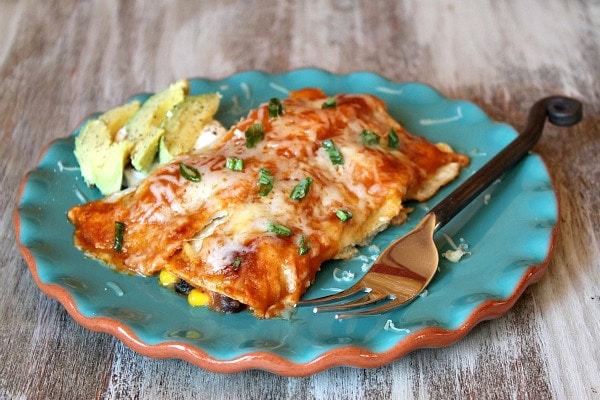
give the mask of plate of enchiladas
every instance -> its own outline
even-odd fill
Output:
[[[50,143],[40,157],[37,166],[23,178],[15,218],[17,241],[37,285],[46,295],[60,302],[75,320],[88,329],[113,335],[135,351],[153,358],[180,358],[207,370],[223,373],[260,369],[287,376],[304,376],[337,366],[372,368],[388,364],[419,348],[450,346],[483,320],[499,317],[512,307],[526,287],[540,279],[547,266],[557,230],[558,204],[544,161],[533,152],[494,183],[435,236],[440,258],[437,275],[415,301],[380,315],[339,320],[334,315],[294,306],[301,300],[321,297],[345,290],[359,281],[390,242],[411,230],[432,207],[518,136],[512,126],[492,120],[472,102],[447,98],[432,87],[416,82],[394,82],[368,71],[339,75],[316,69],[301,69],[279,74],[251,71],[220,79],[182,79],[153,94],[142,94],[86,119],[68,136]]]

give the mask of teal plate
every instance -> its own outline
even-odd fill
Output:
[[[190,308],[185,299],[158,285],[156,277],[145,278],[117,273],[99,262],[85,257],[72,244],[73,227],[65,216],[70,207],[100,197],[99,193],[85,185],[73,155],[74,139],[80,127],[70,136],[51,143],[42,155],[36,168],[23,178],[15,219],[17,242],[36,282],[44,293],[62,303],[75,320],[88,329],[110,333],[141,354],[159,358],[181,358],[208,370],[227,373],[250,369],[264,369],[281,375],[302,376],[340,365],[368,368],[387,364],[418,348],[448,346],[463,337],[480,321],[500,316],[512,306],[528,285],[540,279],[547,265],[557,230],[558,204],[547,169],[539,156],[531,154],[481,195],[436,236],[440,253],[450,249],[449,238],[458,244],[466,244],[471,253],[455,264],[442,257],[438,273],[424,294],[408,305],[381,316],[339,321],[329,314],[313,315],[310,309],[296,309],[290,319],[258,320],[246,312],[226,316],[203,308]],[[237,74],[221,80],[191,79],[191,93],[218,91],[224,96],[217,118],[227,126],[270,97],[286,97],[289,90],[318,86],[328,93],[371,93],[386,101],[391,114],[413,133],[427,137],[432,142],[447,142],[457,151],[471,156],[471,163],[458,179],[426,203],[411,204],[414,210],[406,224],[388,229],[379,235],[352,260],[325,263],[305,298],[319,297],[348,287],[363,275],[379,252],[393,239],[410,230],[426,211],[516,137],[517,133],[510,126],[493,121],[473,103],[447,99],[431,87],[418,83],[395,83],[368,71],[338,75],[315,69],[302,69],[280,74],[270,74],[254,71]],[[143,101],[147,95],[135,96]]]

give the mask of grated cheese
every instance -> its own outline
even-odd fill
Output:
[[[77,189],[75,189],[75,194],[81,203],[84,204],[88,202],[88,201],[82,193]]]
[[[405,328],[397,328],[391,319],[388,319],[385,324],[384,329],[384,330],[388,331],[389,330],[396,332],[405,333],[410,333],[410,330]]]
[[[379,254],[381,250],[379,246],[373,244],[369,246],[368,249],[372,254]]]
[[[57,163],[58,169],[59,167],[59,172],[68,171],[78,171],[81,169],[78,167],[65,167],[63,163],[59,160]]]
[[[461,243],[458,247],[455,242],[447,235],[443,232],[442,234],[453,249],[454,250],[448,250],[442,254],[443,257],[452,262],[459,262],[463,256],[473,254],[467,250],[469,246],[465,243]]]
[[[219,122],[215,120],[209,122],[204,126],[199,134],[193,147],[194,151],[202,150],[215,142],[219,138],[223,136],[227,133],[227,129]]]
[[[333,272],[333,278],[337,281],[344,281],[346,282],[351,281],[354,279],[355,275],[353,272],[349,271],[342,270],[338,268],[335,268]]]

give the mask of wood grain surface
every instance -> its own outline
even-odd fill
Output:
[[[335,399],[431,398],[600,399],[600,75],[600,1],[541,0],[503,1],[230,1],[28,1],[4,0],[0,2],[0,224],[0,398],[15,399],[165,398],[172,399]],[[81,328],[58,303],[45,297],[35,284],[15,244],[13,214],[21,178],[31,168],[48,141],[68,135],[88,114],[115,106],[134,93],[159,90],[180,77],[221,78],[250,68],[278,72],[306,66],[320,67],[338,73],[369,69],[396,81],[418,80],[431,84],[447,96],[475,101],[494,118],[523,128],[528,107],[540,97],[550,94],[569,94],[584,101],[585,118],[578,126],[566,130],[549,126],[536,149],[546,160],[560,199],[560,231],[548,272],[541,281],[528,289],[510,312],[498,319],[482,323],[458,343],[445,349],[422,349],[381,368],[365,370],[341,366],[306,378],[285,378],[258,370],[226,375],[207,372],[180,360],[155,360],[138,355],[107,334],[94,333]]]

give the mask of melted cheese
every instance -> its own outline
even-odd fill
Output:
[[[153,171],[135,190],[110,199],[75,207],[68,214],[76,228],[75,244],[90,255],[103,260],[118,268],[146,275],[153,274],[165,268],[198,288],[227,296],[249,306],[257,317],[277,316],[296,303],[313,280],[321,262],[331,258],[349,256],[354,245],[366,243],[372,236],[406,213],[402,205],[403,200],[420,196],[426,184],[428,193],[452,179],[467,159],[446,149],[441,150],[423,139],[412,136],[387,114],[384,103],[371,95],[337,95],[335,107],[322,109],[322,104],[328,97],[319,90],[309,89],[294,93],[284,101],[284,114],[275,118],[269,117],[267,104],[261,105],[215,141],[191,154],[182,155]],[[264,139],[251,148],[246,147],[245,130],[256,122],[264,126]],[[259,196],[259,168],[267,168],[274,177],[274,186],[267,196]],[[122,253],[112,250],[114,220],[124,222],[126,226]],[[334,165],[322,145],[324,139],[332,139],[345,159],[343,165]],[[308,177],[314,179],[306,197],[295,200],[289,196],[296,184]],[[196,169],[201,173],[201,182],[191,182],[180,175],[180,163]],[[365,128],[381,136],[380,144],[368,146],[361,143],[360,134]],[[244,169],[240,172],[225,168],[228,156],[244,159]],[[401,141],[398,151],[387,147],[387,132],[393,128]],[[288,236],[270,232],[270,224],[283,225],[292,231]],[[353,218],[344,223],[335,215],[338,209],[351,210]],[[310,244],[310,250],[302,256],[299,250],[302,237]]]

